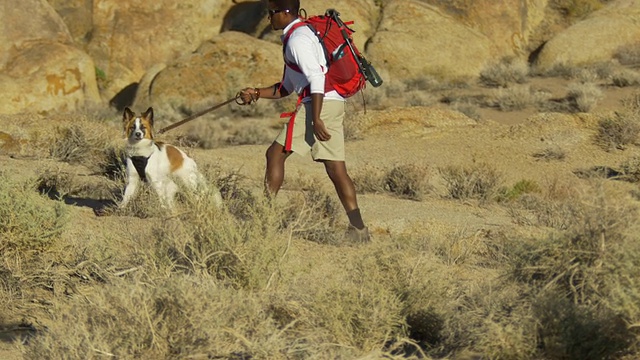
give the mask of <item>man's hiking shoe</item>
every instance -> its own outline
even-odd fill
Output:
[[[371,237],[368,228],[364,227],[363,229],[358,229],[352,225],[349,225],[347,230],[345,234],[345,238],[351,242],[356,243],[367,243],[371,241]]]

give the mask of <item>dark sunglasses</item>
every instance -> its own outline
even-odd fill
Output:
[[[282,12],[287,12],[288,14],[289,10],[287,9],[268,9],[268,11],[269,17],[273,17],[276,14]]]

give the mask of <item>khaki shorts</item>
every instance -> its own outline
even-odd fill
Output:
[[[338,100],[327,100],[325,99],[322,106],[321,117],[331,137],[328,141],[318,141],[314,134],[312,122],[311,101],[301,105],[294,122],[291,150],[300,155],[307,155],[310,151],[313,161],[319,161],[324,160],[341,161],[345,160],[344,132],[343,123],[345,111],[345,102]],[[284,146],[288,127],[288,122],[275,140],[277,143]]]

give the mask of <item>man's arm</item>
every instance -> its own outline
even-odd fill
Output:
[[[279,82],[269,87],[261,88],[245,88],[240,91],[240,97],[244,104],[248,104],[256,101],[261,98],[272,99],[279,99],[288,96],[290,93]]]

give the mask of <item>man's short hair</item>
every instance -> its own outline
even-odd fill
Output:
[[[299,13],[300,5],[300,0],[269,0],[269,2],[275,4],[278,9],[285,10],[290,10],[290,13],[296,15]]]

